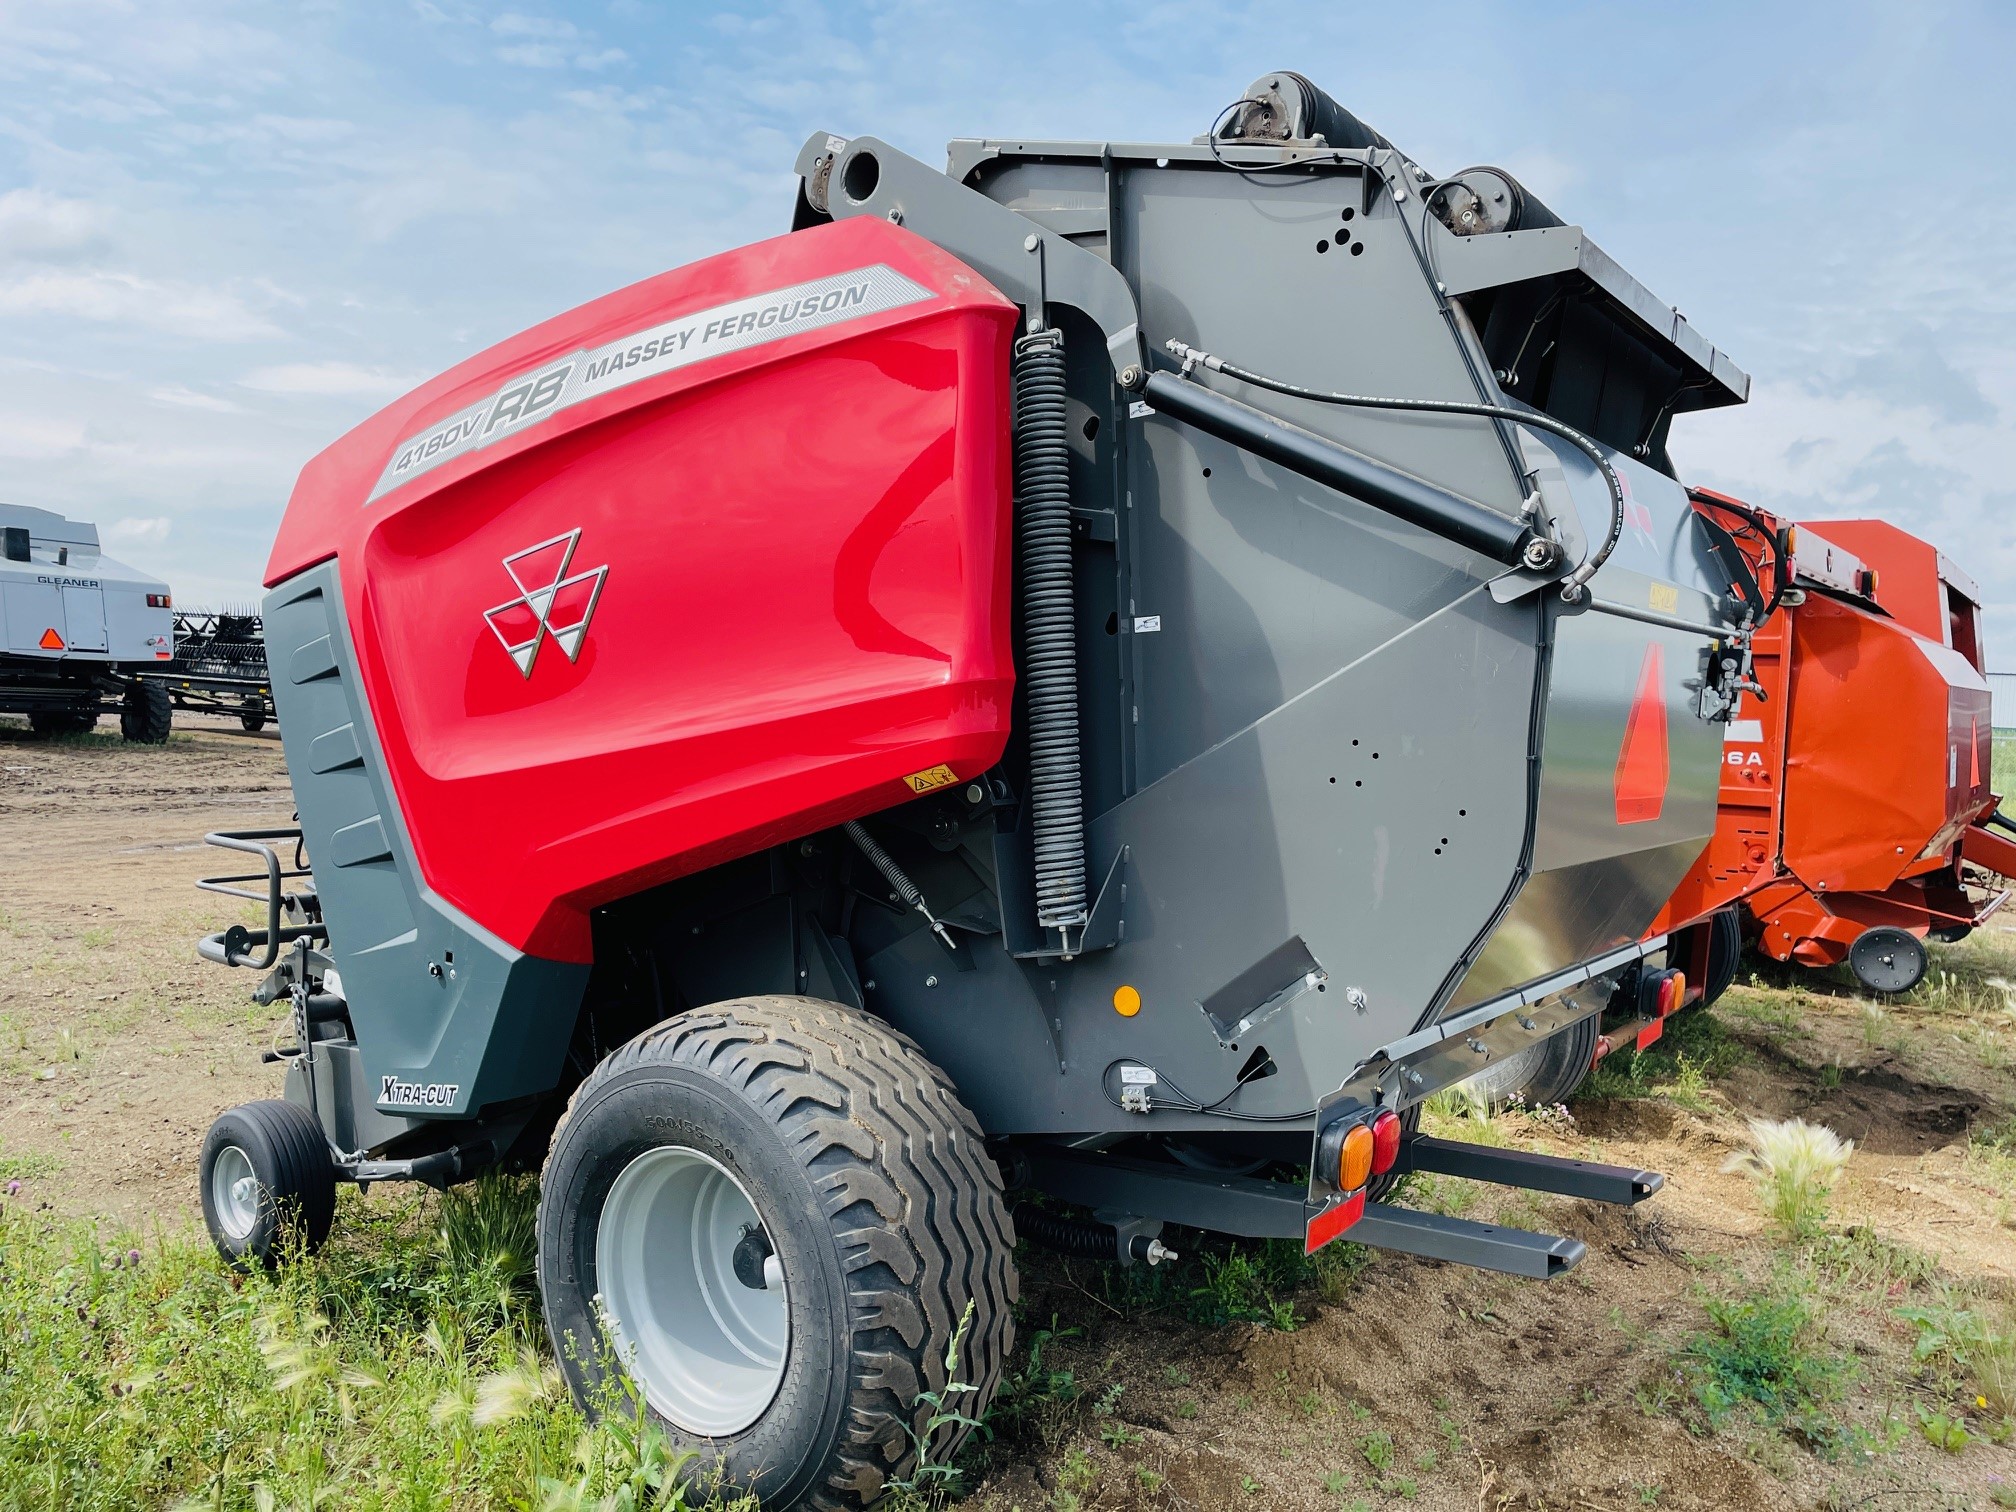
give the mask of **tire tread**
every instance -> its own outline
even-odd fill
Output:
[[[994,1395],[1013,1345],[1014,1233],[981,1129],[947,1078],[908,1037],[871,1015],[816,999],[760,996],[736,999],[666,1020],[614,1051],[577,1089],[554,1132],[549,1163],[575,1113],[611,1080],[644,1065],[674,1063],[700,1069],[737,1089],[772,1119],[824,1208],[848,1290],[851,1374],[840,1437],[823,1477],[800,1504],[832,1512],[871,1502],[914,1454],[902,1423],[919,1430],[931,1409],[916,1402],[919,1392],[946,1386],[945,1350],[970,1298],[976,1303],[974,1326],[962,1346],[959,1377],[978,1389],[959,1409],[974,1414]],[[932,1453],[941,1460],[955,1451],[963,1432],[933,1441]]]

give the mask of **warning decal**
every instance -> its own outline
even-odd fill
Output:
[[[956,775],[948,765],[941,764],[932,768],[906,776],[903,780],[915,794],[923,794],[951,784],[957,781]]]

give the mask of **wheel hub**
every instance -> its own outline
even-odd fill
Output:
[[[665,1146],[638,1154],[617,1176],[604,1203],[596,1237],[596,1274],[604,1324],[616,1353],[653,1408],[675,1425],[697,1435],[719,1437],[745,1430],[763,1416],[782,1382],[789,1346],[788,1296],[782,1267],[752,1201],[737,1178],[712,1158],[688,1147]]]
[[[233,1239],[241,1241],[251,1234],[257,1222],[259,1209],[259,1185],[249,1157],[244,1150],[235,1145],[225,1145],[217,1154],[211,1174],[213,1204],[221,1225]]]

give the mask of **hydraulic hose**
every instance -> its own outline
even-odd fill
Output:
[[[1088,917],[1086,859],[1078,704],[1075,610],[1068,477],[1065,359],[1060,333],[1048,330],[1021,338],[1015,345],[1012,371],[1014,484],[1022,597],[1023,657],[1022,678],[1028,713],[1030,760],[1029,796],[1038,923],[1045,929],[1063,931],[1083,925]]]
[[[1468,402],[1355,395],[1310,389],[1252,372],[1172,338],[1165,348],[1187,364],[1193,362],[1246,383],[1292,397],[1353,407],[1465,415],[1506,421],[1555,434],[1584,452],[1594,462],[1611,495],[1611,517],[1607,534],[1598,549],[1588,555],[1563,584],[1562,597],[1569,602],[1580,601],[1584,586],[1610,557],[1621,536],[1624,520],[1625,497],[1621,480],[1599,444],[1575,428],[1540,412],[1498,405]]]

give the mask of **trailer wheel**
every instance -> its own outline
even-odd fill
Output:
[[[1600,1029],[1600,1014],[1591,1014],[1539,1043],[1520,1050],[1467,1079],[1463,1084],[1476,1092],[1495,1108],[1509,1104],[1516,1094],[1532,1107],[1565,1102],[1580,1086],[1591,1070]]]
[[[323,1131],[313,1115],[297,1104],[267,1099],[242,1105],[218,1116],[205,1137],[198,1169],[205,1223],[219,1252],[233,1264],[275,1266],[293,1244],[311,1253],[325,1242],[333,1220],[336,1175]]]
[[[29,713],[30,730],[44,738],[54,738],[79,735],[90,732],[96,726],[98,714],[95,708],[67,710],[43,710]]]
[[[1849,948],[1848,963],[1854,975],[1871,992],[1886,995],[1901,994],[1916,986],[1926,974],[1929,958],[1924,943],[1908,931],[1894,926],[1876,926],[1865,930]]]
[[[248,699],[241,705],[239,716],[241,727],[248,733],[258,733],[266,727],[267,715],[263,702],[255,699]]]
[[[136,679],[126,688],[121,715],[121,734],[126,741],[136,743],[163,744],[168,740],[172,725],[172,706],[168,689],[160,683]]]
[[[872,1502],[915,1457],[909,1435],[931,1412],[918,1395],[947,1385],[945,1355],[970,1304],[974,1315],[960,1349],[957,1379],[977,1389],[948,1399],[958,1413],[980,1417],[999,1382],[1012,1341],[1013,1233],[978,1123],[912,1041],[864,1013],[810,998],[764,997],[731,1001],[665,1021],[614,1052],[579,1087],[554,1134],[541,1183],[538,1273],[554,1350],[583,1409],[601,1401],[611,1366],[622,1368],[676,1447],[698,1450],[692,1476],[716,1474],[778,1507],[854,1508]],[[941,1430],[930,1451],[943,1464],[964,1434]]]
[[[1703,984],[1702,1007],[1710,1006],[1722,996],[1734,981],[1739,968],[1742,950],[1742,936],[1739,910],[1733,908],[1717,911],[1704,926],[1711,930],[1706,978]]]

